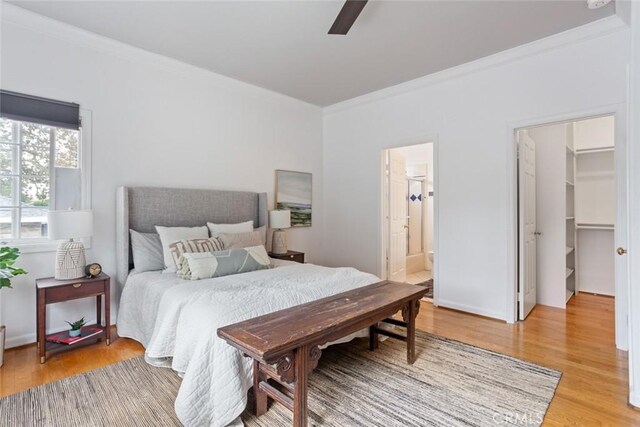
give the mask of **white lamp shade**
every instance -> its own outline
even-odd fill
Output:
[[[48,237],[52,240],[57,240],[79,238],[88,237],[92,236],[93,226],[93,215],[91,210],[61,210],[59,211],[49,211],[48,216]]]
[[[269,212],[269,217],[270,227],[274,229],[283,229],[291,227],[291,219],[290,210],[273,210]]]

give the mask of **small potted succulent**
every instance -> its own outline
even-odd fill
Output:
[[[4,288],[12,288],[11,283],[11,279],[15,277],[15,276],[27,274],[25,270],[19,268],[13,267],[14,264],[20,255],[20,252],[18,248],[14,248],[3,246],[0,249],[0,292]],[[5,337],[6,329],[4,325],[0,325],[0,368],[3,364]]]
[[[81,335],[81,328],[88,322],[86,322],[84,317],[74,322],[65,322],[70,325],[71,329],[69,331],[69,336],[72,337],[77,337]]]

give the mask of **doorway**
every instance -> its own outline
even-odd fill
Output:
[[[434,294],[435,246],[435,174],[434,143],[423,143],[416,145],[387,149],[383,153],[383,219],[383,257],[384,261],[383,276],[389,280],[413,284],[419,284],[429,288],[426,298],[432,301]]]
[[[626,173],[625,156],[617,153],[627,145],[616,130],[621,127],[615,114],[603,115],[519,128],[514,132],[518,150],[517,161],[517,319],[524,320],[537,304],[566,309],[578,293],[594,294],[615,299],[616,315],[616,346],[622,349],[626,349],[626,324],[620,321],[626,317],[626,249]]]

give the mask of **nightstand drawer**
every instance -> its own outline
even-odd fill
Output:
[[[270,252],[269,251],[269,256],[276,259],[285,260],[301,263],[305,262],[305,252],[289,251],[286,253],[281,254],[277,254]]]
[[[292,254],[290,255],[285,256],[287,257],[283,257],[283,259],[288,259],[286,260],[294,261],[300,263],[304,263],[304,254]]]
[[[105,292],[105,281],[91,282],[82,282],[86,279],[78,279],[78,283],[46,288],[45,290],[47,303],[52,303],[88,297],[98,295]]]

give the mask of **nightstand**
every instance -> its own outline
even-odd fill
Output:
[[[294,251],[289,250],[286,254],[275,254],[271,252],[268,253],[269,257],[277,259],[286,260],[292,261],[300,263],[304,263],[305,261],[305,254],[304,252],[300,252]]]
[[[36,280],[37,304],[37,340],[39,352],[40,363],[45,363],[47,356],[53,354],[94,343],[104,338],[109,346],[111,337],[110,332],[110,277],[103,273],[94,278],[84,278],[69,280],[57,280],[53,278],[41,278]],[[88,325],[102,329],[101,333],[74,344],[63,344],[46,341],[46,306],[50,304],[84,298],[96,297],[96,313],[97,325]],[[104,299],[104,326],[102,326],[102,305]]]

